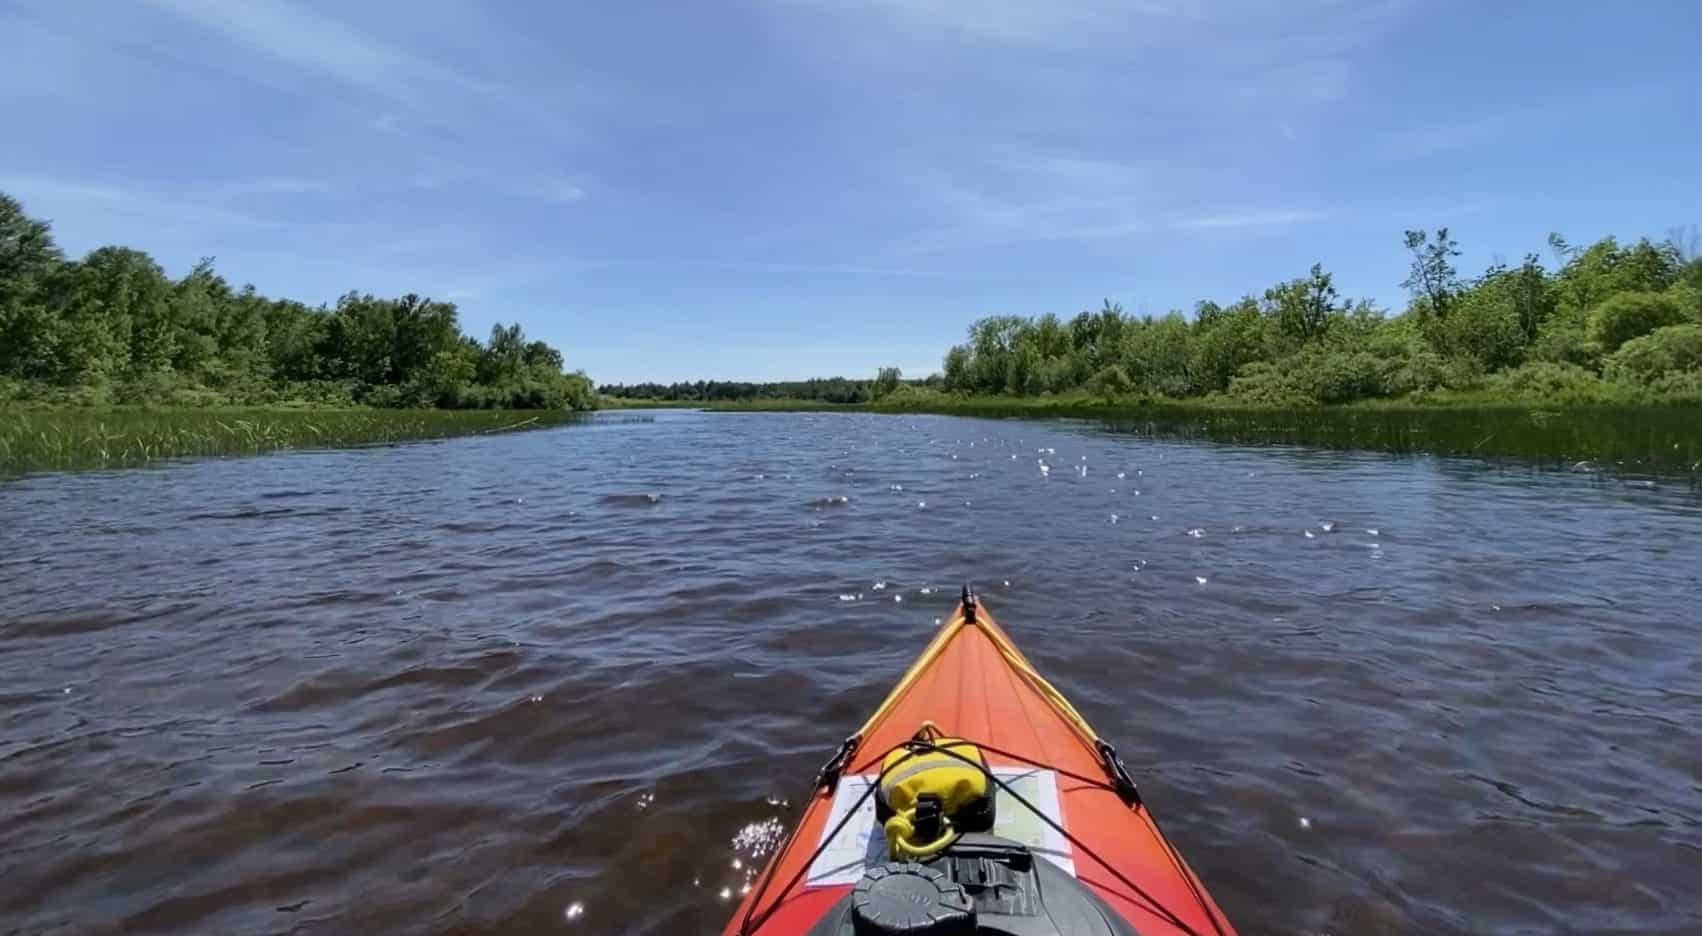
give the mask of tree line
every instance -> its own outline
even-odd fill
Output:
[[[519,325],[495,325],[484,343],[461,333],[456,304],[410,295],[390,299],[352,291],[328,307],[263,296],[252,285],[234,288],[205,259],[179,280],[170,278],[146,252],[108,245],[75,260],[64,257],[47,222],[27,215],[18,200],[0,192],[0,401],[30,399],[64,403],[263,404],[302,402],[326,405],[463,408],[591,408],[597,399],[584,372],[566,372],[561,352],[542,341],[528,340]]]
[[[794,400],[846,404],[866,403],[878,399],[904,385],[937,389],[943,386],[942,377],[936,374],[924,379],[905,381],[898,368],[883,368],[873,381],[841,377],[765,382],[737,381],[684,381],[667,384],[644,382],[629,384],[604,384],[597,389],[600,395],[614,399],[696,402],[725,402],[759,400]]]
[[[1627,246],[1610,237],[1581,248],[1551,234],[1552,270],[1534,253],[1516,265],[1496,263],[1474,278],[1461,277],[1454,264],[1459,247],[1447,228],[1435,232],[1407,231],[1410,301],[1404,310],[1390,315],[1367,300],[1344,300],[1325,268],[1230,302],[1199,301],[1191,318],[1176,310],[1164,316],[1130,316],[1111,301],[1066,321],[1055,315],[986,317],[970,326],[967,341],[948,350],[943,364],[943,389],[968,394],[1044,395],[1083,390],[1110,397],[1132,394],[1276,404],[1342,403],[1369,398],[1420,397],[1446,391],[1492,398],[1572,401],[1631,399],[1702,401],[1702,269],[1694,230],[1657,243],[1644,239]]]

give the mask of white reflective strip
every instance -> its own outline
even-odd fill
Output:
[[[890,795],[892,788],[903,781],[932,769],[958,766],[969,767],[970,765],[948,755],[938,755],[934,752],[928,752],[908,762],[902,767],[892,773],[882,782],[880,792],[882,796],[890,801]],[[946,750],[972,746],[966,743],[941,745]],[[978,769],[985,765],[983,760],[975,765]],[[935,755],[940,759],[929,759],[929,755]],[[978,749],[975,753],[979,755]]]

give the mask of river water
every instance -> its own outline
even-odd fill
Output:
[[[0,932],[679,933],[715,931],[832,747],[875,706],[953,603],[959,583],[971,581],[1020,646],[1134,766],[1150,805],[1243,933],[1702,932],[1702,507],[1692,486],[1469,460],[1158,441],[1080,424],[875,415],[662,413],[656,419],[390,447],[181,462],[150,470],[35,476],[0,485]]]

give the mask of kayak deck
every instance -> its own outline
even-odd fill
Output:
[[[791,840],[775,855],[724,931],[725,936],[805,933],[850,889],[861,866],[847,875],[844,858],[867,848],[870,861],[879,861],[879,843],[870,844],[871,830],[854,815],[831,842],[823,840],[877,773],[884,754],[910,740],[924,722],[932,722],[943,733],[979,744],[995,776],[1030,778],[1024,789],[1039,795],[1068,836],[1058,834],[1041,820],[1021,822],[1022,806],[999,802],[1002,815],[1014,812],[1040,854],[1072,873],[1141,934],[1223,934],[1235,932],[1178,853],[1171,847],[1130,785],[1119,792],[1112,767],[1090,726],[1031,666],[991,616],[972,599],[955,611],[858,734],[838,785],[818,784]]]

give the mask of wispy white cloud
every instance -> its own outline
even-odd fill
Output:
[[[1183,220],[1179,226],[1189,230],[1214,230],[1289,225],[1317,221],[1323,216],[1320,212],[1307,210],[1277,210],[1269,211],[1230,212],[1198,216]]]
[[[789,275],[793,274],[832,276],[869,277],[914,277],[940,275],[933,271],[902,268],[840,263],[797,263],[750,261],[686,261],[670,260],[669,265],[684,265],[735,272]]]
[[[417,190],[443,192],[461,189],[554,205],[566,205],[584,200],[587,196],[584,179],[547,172],[490,168],[468,165],[441,165],[415,173],[407,182],[407,187]]]
[[[1023,175],[1052,189],[1097,193],[1101,196],[1128,192],[1150,183],[1163,172],[1161,167],[1145,166],[1123,161],[1021,147],[1006,147],[995,148],[987,162],[994,168]]]
[[[1136,0],[1114,3],[1086,0],[1060,4],[1045,0],[876,0],[867,6],[912,28],[938,30],[976,39],[1022,45],[1048,45],[1126,30],[1142,16],[1162,16],[1172,11],[1169,4]]]
[[[1410,14],[1410,0],[1301,0],[1277,5],[1260,0],[1080,0],[1062,5],[1050,0],[877,0],[852,7],[827,0],[792,0],[782,8],[817,18],[832,38],[816,52],[858,87],[891,98],[895,146],[880,166],[905,202],[905,225],[887,242],[894,255],[1058,242],[1110,245],[1163,229],[1208,230],[1301,223],[1316,213],[1293,210],[1201,213],[1197,206],[1214,203],[1259,204],[1271,185],[1306,184],[1296,155],[1354,94],[1356,61]],[[1250,135],[1293,144],[1277,154],[1256,154]]]
[[[135,193],[114,185],[44,177],[9,174],[0,176],[0,190],[26,200],[26,208],[30,208],[27,201],[32,198],[48,201],[70,201],[104,203],[116,205],[135,200]]]
[[[444,91],[499,100],[504,96],[496,87],[352,28],[287,0],[244,0],[236,5],[218,0],[146,0],[152,7],[255,53],[377,98],[422,108]]]
[[[1532,127],[1543,119],[1541,111],[1521,110],[1486,115],[1460,120],[1397,129],[1384,133],[1378,140],[1378,151],[1386,157],[1419,159],[1476,149],[1493,144]]]
[[[900,171],[906,175],[902,184],[912,195],[916,210],[934,221],[901,235],[892,246],[898,254],[923,253],[1025,243],[1106,241],[1151,231],[1157,190],[1194,174],[1192,170],[1144,164],[1061,150],[1009,144],[988,146],[978,154],[948,154],[939,160],[952,165],[918,166],[919,157],[911,156]]]
[[[856,5],[829,0],[788,0],[792,6],[815,7],[858,21],[865,28],[887,29],[912,36],[989,42],[1015,47],[1064,49],[1109,48],[1127,50],[1171,46],[1178,42],[1190,42],[1190,50],[1213,56],[1269,54],[1270,59],[1292,61],[1351,50],[1385,33],[1406,14],[1413,0],[1295,0],[1277,5],[1263,0],[1075,0],[1066,4],[1048,0],[874,0]]]
[[[144,0],[159,19],[222,39],[230,54],[221,54],[218,45],[174,41],[174,47],[250,79],[263,72],[270,88],[310,95],[317,110],[342,111],[357,124],[377,133],[406,139],[410,146],[394,155],[400,163],[434,152],[451,154],[470,165],[500,165],[511,174],[520,171],[512,154],[536,151],[541,141],[554,151],[584,141],[585,123],[574,119],[586,102],[578,93],[545,93],[519,74],[502,75],[502,59],[488,54],[476,65],[395,36],[404,31],[361,27],[346,17],[385,12],[364,7],[331,7],[335,16],[299,0]],[[529,45],[531,38],[502,32],[470,8],[458,23],[477,34],[487,50]],[[584,196],[559,187],[542,197],[557,204]],[[405,4],[388,12],[389,16],[411,16],[414,8]]]
[[[0,190],[17,197],[31,215],[51,221],[60,244],[73,254],[105,243],[118,243],[150,251],[184,250],[192,257],[220,253],[229,245],[257,237],[302,236],[311,231],[311,240],[322,243],[348,229],[348,224],[333,219],[300,220],[259,209],[250,196],[262,190],[256,186],[236,187],[225,185],[165,185],[121,178],[87,178],[11,174],[0,176]]]

